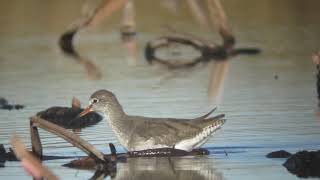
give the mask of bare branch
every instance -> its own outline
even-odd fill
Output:
[[[32,125],[33,126],[39,127],[54,134],[64,139],[73,145],[77,147],[83,151],[88,155],[92,157],[96,160],[101,162],[105,162],[104,155],[93,146],[81,138],[77,135],[61,127],[35,116],[36,117],[31,117]]]

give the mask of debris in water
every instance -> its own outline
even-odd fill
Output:
[[[24,105],[18,104],[9,104],[7,100],[4,98],[0,97],[0,109],[9,110],[17,109],[15,110],[23,109],[24,107]]]
[[[298,176],[299,177],[320,177],[320,150],[316,151],[301,151],[294,154],[289,158],[288,157],[287,161],[282,165],[286,167],[288,171]]]
[[[292,154],[284,150],[281,150],[277,151],[271,152],[266,155],[267,158],[287,158],[291,156]]]
[[[90,112],[90,113],[82,117],[78,117],[79,113],[83,111],[80,101],[76,98],[72,98],[72,106],[71,108],[67,107],[59,107],[57,106],[49,108],[43,111],[37,113],[37,116],[43,119],[51,122],[62,127],[69,129],[80,129],[95,125],[96,124],[100,122],[103,118],[102,116],[94,112]]]

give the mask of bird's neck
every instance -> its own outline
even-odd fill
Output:
[[[106,109],[105,108],[105,113],[104,113],[113,131],[121,144],[126,148],[127,148],[128,142],[130,138],[129,132],[132,130],[132,121],[131,121],[126,117],[128,117],[124,111],[123,110],[121,105],[117,102],[111,104],[110,103]]]
[[[105,114],[107,119],[114,130],[120,130],[120,129],[125,131],[126,130],[128,125],[126,122],[126,118],[127,116],[125,112],[124,112],[122,107],[118,101],[116,101],[109,104],[108,105],[105,109],[104,115]]]

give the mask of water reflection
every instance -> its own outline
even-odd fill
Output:
[[[101,79],[102,76],[101,71],[90,59],[83,56],[78,53],[75,49],[73,44],[73,40],[76,33],[81,30],[85,28],[97,26],[99,24],[106,18],[110,16],[120,8],[123,6],[126,0],[113,0],[109,1],[104,1],[98,4],[93,8],[89,8],[89,1],[82,6],[87,7],[82,16],[77,20],[73,23],[72,27],[68,29],[65,33],[63,33],[59,40],[60,47],[64,53],[70,56],[76,60],[85,67],[88,77],[92,79]],[[127,4],[127,11],[131,12],[133,8],[130,0]],[[130,17],[134,13],[129,13]]]
[[[181,0],[163,0],[161,1],[163,6],[173,13],[177,14],[179,12],[181,5]]]
[[[212,104],[219,105],[222,101],[224,87],[224,83],[225,83],[229,68],[229,64],[230,64],[228,60],[223,60],[225,61],[215,61],[210,64],[210,73],[208,89],[208,99]]]
[[[203,1],[195,0],[188,0],[185,2],[187,2],[190,9],[191,13],[201,26],[206,27],[204,28],[210,29],[211,25],[210,27],[209,20],[207,14],[204,13]]]
[[[123,12],[122,25],[121,30],[120,28],[121,33],[121,37],[123,46],[127,52],[127,56],[128,64],[131,65],[136,65],[137,63],[137,50],[136,31],[135,12],[135,8],[133,0],[129,0],[125,5]]]
[[[191,72],[187,72],[171,81],[167,81],[156,88],[152,88],[157,82],[162,71],[155,71],[148,66],[129,67],[123,64],[123,49],[117,45],[119,30],[111,30],[119,24],[117,15],[107,23],[101,25],[102,29],[84,35],[78,49],[90,57],[99,58],[98,66],[106,70],[108,74],[103,81],[87,81],[82,79],[82,75],[77,73],[79,69],[55,51],[57,38],[67,25],[79,16],[77,9],[81,9],[82,1],[75,0],[65,1],[59,0],[40,3],[36,0],[22,1],[3,1],[0,7],[2,27],[0,31],[1,40],[0,45],[1,95],[28,106],[20,112],[0,111],[1,124],[0,137],[2,143],[8,146],[8,136],[14,131],[24,137],[24,141],[30,143],[28,118],[36,112],[53,104],[62,105],[69,97],[76,96],[87,102],[88,93],[100,88],[107,88],[118,92],[129,113],[148,115],[182,117],[187,116],[192,117],[201,111],[205,112],[207,107],[206,100],[209,69],[198,68]],[[292,152],[304,148],[315,148],[319,144],[319,122],[312,111],[316,105],[315,79],[312,73],[315,68],[310,61],[310,54],[319,48],[319,37],[320,27],[318,21],[320,0],[303,1],[299,0],[285,0],[281,1],[271,0],[245,0],[241,1],[225,0],[223,4],[235,34],[242,46],[252,45],[261,47],[266,51],[259,57],[239,57],[230,62],[229,78],[224,89],[224,101],[219,110],[228,114],[228,121],[221,135],[209,140],[207,144],[216,146],[239,145],[253,145],[276,148],[290,146]],[[185,30],[212,40],[220,40],[217,34],[209,33],[200,28],[192,21],[186,8],[182,8],[177,17],[162,8],[154,8],[151,15],[151,8],[156,6],[162,1],[142,1],[135,1],[138,11],[137,16],[140,33],[138,43],[142,44],[154,37],[158,37],[160,26],[164,24],[175,24],[175,28]],[[211,164],[230,179],[236,179],[240,176],[246,176],[242,179],[260,179],[262,174],[266,179],[278,178],[287,179],[294,179],[278,162],[263,159],[265,153],[271,149],[262,148],[257,151],[250,150],[243,154],[235,154],[226,160],[218,159],[218,164]],[[106,142],[117,142],[110,128],[106,128],[105,123],[85,130],[83,134],[89,141],[103,149]],[[43,133],[46,137],[44,141],[45,148],[49,153],[70,154],[79,152],[63,141]],[[17,173],[17,167],[10,166],[0,171],[0,177],[4,179],[20,179],[25,174]],[[56,164],[48,163],[59,175],[70,171],[60,167],[61,163]],[[125,169],[119,164],[119,177]],[[276,82],[272,77],[275,73],[280,77]],[[144,62],[142,55],[138,55],[139,62]]]
[[[132,158],[128,159],[127,163],[118,164],[118,171],[115,179],[121,180],[125,180],[129,179],[136,180],[146,179],[155,180],[164,180],[162,179],[171,180],[175,180],[179,179],[184,180],[189,180],[193,179],[202,180],[219,180],[223,179],[222,174],[218,172],[213,168],[214,166],[213,160],[206,157],[174,157],[170,158]]]

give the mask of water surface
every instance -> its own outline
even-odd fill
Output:
[[[248,57],[243,56],[232,59],[223,95],[223,99],[216,113],[226,113],[227,122],[219,132],[203,146],[211,151],[211,156],[197,157],[165,158],[149,158],[131,159],[126,163],[119,163],[116,179],[297,179],[280,165],[285,161],[268,159],[264,157],[268,152],[283,149],[294,152],[304,149],[311,150],[320,148],[319,120],[315,87],[315,68],[311,62],[311,54],[318,51],[320,26],[318,22],[320,2],[313,0],[305,1],[295,0],[286,1],[264,0],[260,1],[248,0],[241,1],[225,0],[223,3],[233,31],[237,39],[237,46],[259,46],[263,51],[262,55]],[[79,98],[85,106],[89,97],[96,89],[107,89],[113,91],[128,114],[160,117],[193,118],[208,112],[212,108],[207,99],[207,92],[210,70],[209,65],[199,66],[191,70],[172,75],[168,70],[147,65],[143,56],[143,48],[147,41],[162,34],[162,26],[168,24],[180,30],[187,31],[216,42],[220,41],[220,36],[200,27],[192,18],[185,4],[178,14],[170,13],[157,2],[137,1],[137,15],[139,55],[137,66],[129,66],[118,34],[120,14],[116,15],[97,28],[81,32],[76,38],[76,48],[83,54],[88,57],[103,70],[103,80],[93,81],[88,79],[82,66],[60,52],[57,45],[58,36],[80,15],[82,1],[61,1],[47,2],[32,0],[26,2],[16,1],[2,2],[0,21],[2,25],[0,31],[0,96],[5,97],[11,102],[27,105],[25,109],[18,111],[0,111],[0,142],[9,148],[9,137],[14,133],[18,134],[30,148],[29,122],[28,118],[37,112],[51,106],[69,106],[73,96]],[[103,152],[108,152],[107,143],[114,142],[119,152],[124,152],[107,123],[105,120],[96,126],[83,130],[80,135]],[[45,154],[66,155],[81,155],[84,154],[61,139],[40,130]],[[44,163],[63,179],[87,179],[94,175],[92,171],[77,170],[60,167],[69,160],[55,160]],[[0,179],[30,179],[16,162],[6,162],[6,168],[0,169]]]

